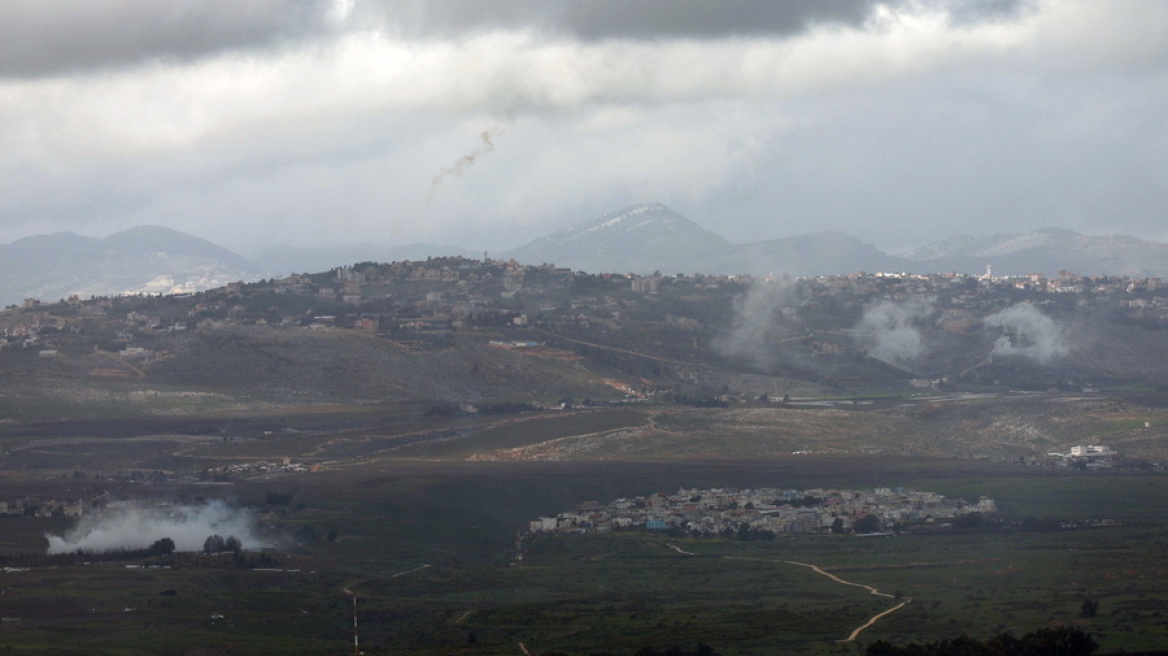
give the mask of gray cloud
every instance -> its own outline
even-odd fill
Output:
[[[288,39],[297,39],[326,31],[335,5],[327,0],[203,0],[163,2],[152,0],[7,0],[0,4],[0,77],[31,77],[123,66],[158,60],[184,61],[232,50],[270,47]]]
[[[410,0],[382,0],[358,8],[358,13],[394,24],[415,35],[454,35],[501,29],[529,29],[552,32],[586,41],[617,39],[638,40],[672,38],[710,39],[733,37],[766,37],[794,35],[823,24],[861,26],[878,5],[891,8],[920,7],[947,13],[955,23],[964,24],[1015,16],[1032,0],[812,0],[739,0],[732,2],[717,2],[709,0],[511,0],[449,0],[439,3]]]
[[[726,2],[685,0],[618,3],[607,0],[342,0],[14,1],[0,4],[0,242],[60,229],[100,236],[137,224],[163,224],[244,251],[276,238],[296,245],[480,241],[492,250],[511,247],[564,225],[638,201],[662,201],[735,242],[757,241],[828,229],[850,233],[887,251],[905,250],[956,234],[1018,232],[1047,225],[1168,240],[1162,209],[1168,200],[1168,130],[1159,110],[1168,85],[1164,40],[1168,4],[1135,0],[989,0],[892,0],[888,2]],[[488,157],[481,134],[505,122],[508,131]]]
[[[387,29],[406,39],[454,38],[492,30],[537,30],[582,39],[687,37],[710,38],[730,36],[792,34],[822,22],[861,23],[875,0],[794,0],[787,2],[754,0],[725,5],[704,0],[646,0],[638,3],[615,0],[445,0],[438,2],[415,0],[184,0],[169,3],[152,0],[8,0],[0,4],[0,77],[33,77],[134,65],[154,61],[187,61],[231,51],[264,49],[345,30]]]
[[[752,0],[730,3],[709,2],[704,0],[646,0],[635,2],[620,0],[579,0],[567,3],[555,26],[585,39],[626,38],[715,38],[731,36],[786,35],[800,32],[812,25],[826,23],[861,24],[870,12],[876,0],[792,0],[781,2],[770,0]]]

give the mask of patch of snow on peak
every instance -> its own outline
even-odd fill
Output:
[[[975,254],[979,256],[991,256],[1008,254],[1014,252],[1047,246],[1060,241],[1051,234],[1037,233],[1029,233],[1015,236],[988,248],[982,249]]]

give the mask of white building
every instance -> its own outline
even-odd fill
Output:
[[[1102,445],[1077,445],[1071,447],[1070,454],[1075,457],[1096,456],[1102,456],[1113,455],[1113,451],[1108,446]]]

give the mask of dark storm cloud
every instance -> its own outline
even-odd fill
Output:
[[[155,60],[188,60],[228,50],[262,48],[287,39],[301,38],[325,30],[333,3],[320,0],[211,0],[183,1],[131,0],[6,0],[0,4],[0,77],[33,77],[128,65]]]
[[[486,31],[519,29],[555,34],[585,41],[616,39],[647,40],[669,38],[713,39],[740,36],[790,36],[820,24],[861,25],[878,4],[894,8],[909,4],[911,0],[742,0],[734,3],[705,0],[446,0],[184,0],[6,0],[0,3],[0,77],[23,78],[117,67],[153,61],[187,61],[228,51],[260,49],[349,29],[386,28],[404,39],[453,38]],[[1011,15],[1034,0],[912,0],[912,5],[947,11],[954,22],[967,23]]]
[[[644,0],[636,3],[617,0],[579,0],[566,4],[557,26],[585,39],[626,38],[714,38],[749,35],[786,35],[801,32],[811,25],[819,23],[861,24],[871,11],[872,0],[795,0],[787,2],[776,2],[772,0],[754,0],[730,3],[719,3],[700,0]]]
[[[439,34],[445,35],[510,28],[529,28],[567,35],[581,40],[682,38],[713,39],[740,36],[789,36],[823,24],[860,26],[878,5],[895,8],[909,5],[922,6],[949,13],[955,23],[973,23],[1015,15],[1033,0],[801,0],[742,0],[731,2],[700,0],[500,0],[485,3],[478,0],[448,0],[444,2],[419,4],[411,0],[385,0],[365,7],[381,14],[382,18],[404,27],[414,35]]]
[[[1034,10],[1038,0],[934,0],[926,4],[939,8],[947,12],[953,22],[960,25],[1013,18],[1028,10]]]

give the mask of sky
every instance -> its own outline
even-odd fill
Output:
[[[61,230],[99,237],[144,223],[175,228],[249,255],[272,243],[303,247],[427,242],[496,250],[514,247],[557,229],[640,202],[661,202],[736,243],[830,230],[843,231],[894,254],[954,235],[987,235],[1056,225],[1088,234],[1124,234],[1168,243],[1168,2],[1149,0],[247,0],[6,0],[0,4],[0,242]]]

